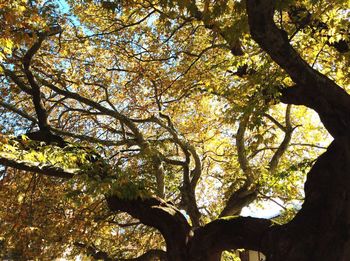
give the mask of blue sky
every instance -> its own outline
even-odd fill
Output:
[[[262,205],[262,207],[258,207],[254,206],[248,207],[243,208],[241,215],[244,216],[249,216],[263,218],[271,218],[276,216],[279,215],[282,210],[282,208],[275,203],[271,201],[265,201]],[[59,6],[60,10],[63,14],[69,14],[70,7],[69,6],[66,0],[56,0]],[[75,25],[79,25],[79,23],[78,19],[74,16],[69,16],[71,20]],[[149,23],[152,23],[156,17],[154,15],[154,17],[150,19]],[[283,205],[282,201],[281,204]]]

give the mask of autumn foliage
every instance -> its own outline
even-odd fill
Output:
[[[88,260],[167,260],[171,261],[220,260],[239,260],[236,249],[250,249],[262,252],[272,261],[285,260],[349,260],[349,192],[349,148],[350,99],[347,93],[350,79],[349,1],[291,0],[287,1],[161,0],[124,1],[58,0],[40,1],[0,0],[0,162],[1,166],[0,181],[0,256],[5,259],[22,260],[50,260],[63,257],[69,260],[79,256]],[[271,207],[269,218],[244,217],[240,214]]]

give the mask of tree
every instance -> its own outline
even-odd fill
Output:
[[[149,1],[29,1],[15,0],[1,4],[2,28],[0,35],[2,132],[1,139],[0,162],[4,167],[0,181],[3,207],[0,212],[2,256],[12,259],[55,258],[61,256],[73,257],[82,253],[94,259],[113,260],[221,260],[232,260],[231,250],[243,248],[263,252],[269,260],[350,260],[349,149],[350,99],[346,89],[349,83],[349,36],[348,1],[327,2],[306,0],[278,1],[274,0],[218,1],[172,0]],[[275,220],[239,216],[244,207],[271,199],[283,206],[282,216]],[[317,113],[324,127],[315,125],[315,116],[301,104]],[[325,149],[329,132],[334,141]],[[305,192],[300,191],[306,175]]]

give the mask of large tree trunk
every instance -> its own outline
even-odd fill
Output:
[[[305,186],[305,201],[301,210],[291,222],[283,226],[272,229],[266,239],[264,248],[269,261],[345,261],[350,260],[350,140],[347,136],[335,140],[324,154],[320,156],[310,172],[309,172]]]
[[[325,127],[334,138],[333,142],[325,153],[321,155],[308,174],[305,186],[305,200],[301,210],[291,222],[283,226],[273,225],[269,220],[254,218],[237,217],[217,219],[202,227],[191,226],[179,210],[170,203],[156,197],[129,199],[122,199],[115,195],[106,195],[107,202],[111,211],[123,211],[140,220],[143,224],[156,228],[164,237],[167,249],[166,258],[161,250],[148,253],[160,253],[164,260],[173,261],[219,261],[222,250],[242,248],[263,252],[270,261],[350,261],[350,96],[335,83],[309,66],[292,47],[282,31],[276,25],[273,20],[275,0],[246,0],[250,28],[252,37],[275,62],[288,73],[295,83],[294,87],[282,90],[281,102],[304,105],[315,110],[319,115]],[[60,89],[49,83],[43,83],[55,92],[82,102],[99,110],[125,123],[134,132],[139,143],[144,143],[143,137],[133,122],[117,112],[108,109],[75,93]],[[28,171],[32,171],[62,178],[72,178],[73,174],[57,168],[30,165],[0,156],[0,164]],[[38,98],[35,102],[41,129],[47,129],[46,114]],[[33,77],[29,70],[30,59],[40,45],[40,43],[30,49],[24,64],[29,80]],[[133,260],[151,260],[150,254]],[[37,84],[33,79],[30,83],[39,95]]]
[[[336,137],[325,153],[320,156],[308,174],[305,186],[305,200],[301,210],[292,221],[285,225],[268,227],[268,222],[262,220],[242,218],[217,220],[196,231],[193,243],[196,246],[189,249],[193,251],[188,260],[219,261],[220,252],[233,246],[237,246],[262,251],[267,257],[267,261],[350,261],[350,137]],[[235,226],[233,222],[237,222]]]
[[[290,75],[296,86],[283,90],[281,100],[286,103],[304,105],[315,110],[319,115],[325,127],[334,138],[333,142],[325,153],[320,156],[308,175],[305,187],[305,201],[300,211],[290,223],[283,226],[271,228],[264,240],[263,252],[267,255],[269,261],[341,261],[350,260],[350,121],[350,96],[334,82],[308,65],[292,47],[282,31],[275,25],[273,18],[276,0],[246,0],[251,34],[254,39],[270,56],[274,61]]]

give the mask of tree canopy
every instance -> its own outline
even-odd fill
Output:
[[[0,120],[0,193],[1,197],[0,228],[1,257],[14,260],[68,258],[81,257],[94,260],[237,260],[234,250],[243,248],[261,251],[271,260],[349,260],[350,208],[349,149],[350,99],[347,93],[350,81],[349,1],[301,0],[178,0],[47,0],[0,0],[0,112],[2,116]],[[244,207],[263,208],[267,203],[274,204],[279,211],[278,215],[267,219],[240,216]]]

